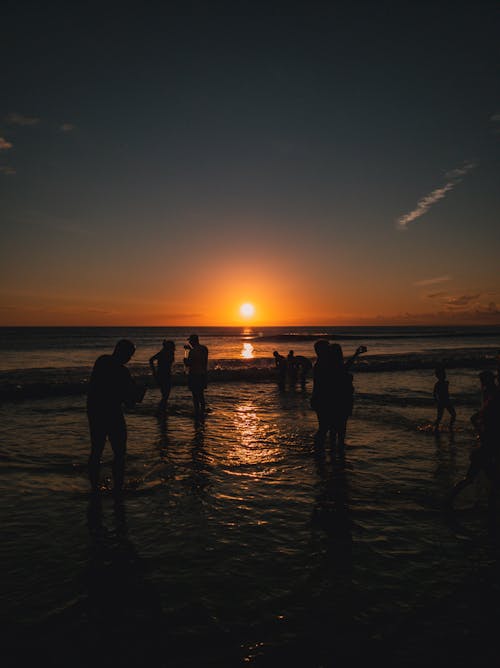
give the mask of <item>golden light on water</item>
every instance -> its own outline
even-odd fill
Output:
[[[254,348],[252,344],[250,343],[243,343],[243,349],[242,347],[241,357],[247,359],[252,359],[254,356]]]
[[[247,303],[242,304],[240,307],[240,313],[242,317],[246,318],[250,318],[254,315],[255,311],[255,308],[253,304],[247,302]]]

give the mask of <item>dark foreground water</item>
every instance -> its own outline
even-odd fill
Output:
[[[474,437],[468,420],[480,403],[477,371],[495,366],[496,340],[491,334],[475,337],[373,341],[374,352],[355,375],[356,404],[349,426],[345,459],[314,449],[315,416],[309,407],[311,385],[279,394],[263,349],[261,365],[236,360],[246,338],[217,343],[224,354],[212,361],[212,380],[207,395],[211,411],[203,424],[195,424],[184,376],[179,372],[166,419],[157,417],[158,389],[149,388],[144,403],[128,414],[129,438],[127,471],[128,491],[119,505],[107,491],[94,501],[89,498],[85,467],[89,449],[82,382],[89,367],[32,366],[5,369],[4,381],[11,386],[16,375],[15,395],[6,390],[0,409],[1,526],[0,563],[2,578],[2,659],[12,666],[271,666],[284,664],[310,667],[363,665],[381,659],[385,665],[496,665],[500,583],[497,520],[487,518],[487,482],[482,478],[460,498],[455,514],[445,513],[443,502],[453,483],[464,474]],[[431,396],[434,379],[430,365],[440,354],[452,362],[448,375],[458,417],[455,433],[448,433],[447,422],[436,436],[429,428],[435,412]],[[103,479],[111,477],[111,453],[104,450]],[[217,376],[217,365],[229,367],[237,369],[236,375]],[[60,333],[54,356],[64,361]],[[301,351],[309,352],[313,342],[300,338]],[[27,353],[44,356],[48,350],[37,341],[38,350]],[[77,355],[74,339],[65,347]],[[133,371],[144,374],[140,361]],[[54,397],[49,390],[60,382]]]

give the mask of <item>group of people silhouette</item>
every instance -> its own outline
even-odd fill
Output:
[[[93,491],[98,492],[100,461],[107,438],[113,451],[113,472],[114,490],[118,495],[123,487],[124,479],[127,430],[123,409],[142,401],[146,390],[135,382],[126,366],[135,352],[135,346],[130,340],[122,339],[116,344],[112,354],[101,355],[95,362],[89,383],[87,397],[87,408],[91,445],[89,461],[89,480]],[[317,414],[318,426],[315,441],[316,447],[323,447],[329,434],[332,447],[337,445],[339,454],[343,454],[348,420],[352,413],[354,389],[350,368],[359,356],[368,349],[360,345],[351,357],[345,360],[341,346],[321,338],[314,345],[316,359],[314,366],[307,357],[294,354],[292,349],[285,358],[277,351],[273,351],[279,389],[284,392],[287,381],[292,390],[298,382],[304,389],[308,372],[312,369],[313,384],[310,406]],[[486,475],[491,487],[490,501],[494,503],[500,482],[499,463],[500,435],[500,371],[497,377],[490,371],[482,371],[479,375],[482,393],[482,407],[470,418],[477,435],[478,445],[472,451],[467,475],[453,487],[448,500],[450,506],[460,491],[472,483],[482,470]],[[184,348],[184,364],[188,374],[187,386],[191,390],[195,418],[202,419],[207,410],[204,391],[207,387],[208,371],[208,348],[200,342],[197,334],[192,334]],[[160,351],[150,358],[149,363],[154,378],[161,391],[160,410],[165,412],[172,385],[172,367],[175,357],[175,342],[164,340]],[[444,366],[440,365],[435,370],[436,381],[433,391],[437,412],[434,429],[438,432],[445,409],[450,415],[450,431],[456,420],[456,412],[451,400]]]
[[[300,355],[295,355],[291,349],[286,357],[275,350],[273,354],[277,371],[278,386],[281,391],[285,390],[287,381],[288,381],[290,389],[294,389],[299,381],[302,388],[305,389],[307,377],[312,368],[312,363],[307,357]]]
[[[136,351],[135,344],[126,338],[118,341],[112,354],[101,355],[95,362],[90,378],[87,396],[87,408],[91,445],[91,453],[89,459],[89,478],[92,490],[98,492],[100,461],[107,438],[113,451],[113,472],[114,490],[118,493],[122,490],[124,481],[127,429],[123,410],[124,406],[130,407],[143,400],[146,390],[135,382],[126,366]],[[200,343],[198,334],[191,334],[185,347],[184,364],[188,372],[188,386],[192,394],[195,416],[200,417],[204,415],[206,408],[204,392],[207,386],[208,348]],[[161,394],[160,408],[165,411],[172,386],[172,367],[175,355],[175,342],[164,340],[160,351],[149,359],[149,363],[154,377],[160,388]]]

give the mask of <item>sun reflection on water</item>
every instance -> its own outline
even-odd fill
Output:
[[[254,348],[252,344],[247,342],[248,343],[243,343],[243,347],[241,353],[241,357],[245,359],[250,359],[254,358]]]
[[[233,463],[237,463],[246,469],[239,474],[256,478],[268,475],[272,471],[280,455],[276,435],[271,424],[260,416],[256,406],[251,402],[243,402],[236,406],[233,416],[233,421],[235,429],[235,438],[233,442],[233,447],[229,456]],[[265,467],[252,471],[245,467],[256,466]]]

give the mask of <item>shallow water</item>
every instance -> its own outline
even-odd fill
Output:
[[[310,388],[280,394],[273,382],[211,384],[207,393],[211,411],[202,425],[194,422],[187,387],[174,387],[167,419],[156,416],[158,391],[148,391],[144,403],[128,414],[128,488],[123,504],[114,504],[111,494],[102,493],[101,504],[89,504],[85,466],[88,453],[88,439],[83,397],[63,397],[0,405],[0,421],[5,427],[0,453],[3,499],[0,516],[6,537],[0,545],[1,566],[5,581],[3,609],[10,625],[49,624],[48,630],[63,627],[98,640],[103,619],[120,636],[122,650],[130,656],[146,652],[126,635],[132,627],[143,644],[166,646],[180,665],[233,665],[271,661],[282,652],[308,651],[306,665],[322,665],[334,639],[339,652],[359,638],[380,638],[390,633],[396,621],[456,591],[470,573],[497,558],[486,521],[485,504],[487,488],[484,479],[461,497],[453,522],[443,511],[443,501],[451,486],[466,471],[469,450],[474,441],[468,417],[480,405],[475,373],[464,369],[448,374],[457,398],[458,421],[453,434],[444,429],[437,435],[427,430],[435,411],[429,399],[433,379],[427,370],[356,375],[356,408],[349,425],[345,461],[327,447],[324,452],[314,449],[315,415],[309,408]],[[111,476],[109,448],[104,451],[103,478]]]

